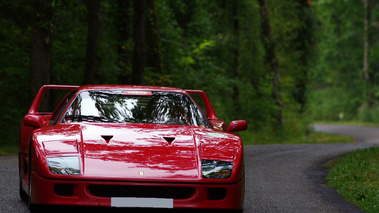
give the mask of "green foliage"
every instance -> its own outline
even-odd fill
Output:
[[[358,121],[365,123],[379,123],[379,105],[377,104],[374,105],[370,107],[367,103],[365,103],[359,108],[358,113]]]
[[[327,178],[329,188],[330,187],[336,188],[340,195],[344,197],[347,201],[356,205],[366,212],[379,212],[379,161],[379,147],[373,147],[367,149],[355,151],[339,159],[334,162]]]
[[[363,73],[364,23],[364,10],[362,1],[346,1],[342,0],[330,1],[318,1],[314,3],[314,10],[319,21],[316,35],[317,41],[315,47],[316,53],[311,69],[311,75],[312,83],[309,85],[312,90],[309,106],[309,110],[313,119],[320,120],[336,120],[340,112],[344,113],[344,119],[350,120],[354,119],[365,122],[377,122],[377,103],[379,99],[378,93],[379,89],[376,82],[379,80],[379,76],[377,72],[379,55],[376,50],[379,44],[376,24],[379,18],[376,11],[379,11],[379,4],[375,1],[370,1],[371,15],[369,33],[370,46],[369,57],[369,67],[370,83],[366,80]]]
[[[297,87],[298,82],[304,80],[306,86],[311,52],[307,44],[312,42],[313,32],[308,21],[314,19],[314,15],[300,6],[297,1],[267,0],[272,31],[276,46],[276,53],[278,57],[281,82],[280,88],[282,97],[283,131],[277,132],[271,129],[272,113],[279,110],[272,97],[272,76],[264,61],[265,51],[262,44],[261,20],[258,2],[249,0],[225,1],[182,0],[184,1],[155,0],[158,22],[159,51],[162,58],[162,73],[156,73],[147,67],[145,71],[145,83],[152,85],[172,86],[187,89],[202,89],[207,93],[219,117],[228,121],[245,118],[249,124],[249,132],[243,134],[250,136],[264,134],[279,142],[289,142],[292,138],[305,137],[309,131],[307,126],[311,121],[309,116],[305,116],[296,94],[308,96],[308,87]],[[0,107],[2,112],[0,125],[3,137],[0,142],[17,141],[18,127],[31,102],[28,96],[29,68],[29,49],[31,27],[29,20],[31,8],[31,2],[25,0],[15,1],[6,1],[0,3],[1,8],[0,35],[1,40],[0,47],[0,86],[3,103]],[[54,1],[53,23],[52,57],[51,84],[81,84],[84,78],[87,38],[87,11],[83,1]],[[102,0],[100,11],[101,23],[97,55],[99,60],[96,79],[97,84],[114,84],[120,82],[121,72],[132,72],[131,56],[133,47],[133,38],[120,38],[118,29],[119,23],[117,1]],[[320,65],[314,68],[313,76],[319,76],[322,84],[325,80],[325,73],[321,72],[325,68]],[[119,47],[126,51],[126,56],[129,61],[124,64],[119,61]],[[320,43],[326,47],[337,40],[337,36],[332,34],[331,38]],[[331,62],[324,53],[317,62]],[[320,17],[328,17],[331,13],[324,12],[319,8]],[[327,53],[339,54],[333,45]],[[329,76],[333,82],[340,74],[339,69],[336,76]],[[126,9],[132,18],[132,6]],[[357,97],[352,94],[347,97]]]
[[[77,1],[69,1],[67,2],[57,1],[55,6],[54,17],[54,38],[52,50],[53,54],[52,83],[61,84],[69,84],[78,85],[83,82],[85,65],[86,43],[87,36],[86,38],[87,27],[84,23],[86,20],[86,9],[85,5]]]
[[[322,89],[315,90],[311,93],[309,106],[310,110],[309,115],[314,120],[329,120],[331,121],[340,120],[340,114],[343,113],[343,120],[350,120],[356,118],[356,111],[360,104],[360,97],[355,97],[348,93],[342,88],[331,88],[327,87]]]
[[[27,8],[22,8],[23,1],[20,2],[9,2],[9,4],[5,4],[5,2],[0,3],[0,6],[4,11],[0,13],[0,37],[2,41],[0,44],[0,96],[2,103],[0,106],[1,115],[0,116],[0,135],[1,133],[0,145],[4,145],[17,144],[18,130],[22,118],[27,110],[25,106],[30,104],[28,96],[29,87],[27,83],[28,81],[29,51],[30,31],[30,27],[23,22],[19,17],[28,14]],[[8,18],[3,17],[8,15]]]
[[[19,149],[19,147],[15,144],[9,143],[11,144],[4,144],[6,145],[2,144],[0,147],[0,155],[9,154],[14,154],[18,153]]]

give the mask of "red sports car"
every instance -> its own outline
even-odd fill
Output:
[[[240,137],[230,132],[247,130],[247,122],[242,120],[232,121],[227,128],[225,122],[218,119],[205,93],[199,90],[184,90],[176,88],[143,86],[104,85],[78,86],[45,85],[41,88],[21,125],[20,136],[19,168],[20,182],[20,197],[27,202],[31,209],[39,205],[103,206],[110,207],[141,208],[167,208],[228,209],[242,211],[244,198],[244,168],[243,145]],[[61,101],[52,113],[38,112],[44,92],[51,89],[71,90]],[[206,115],[194,100],[195,95],[199,97],[200,103],[205,109]]]

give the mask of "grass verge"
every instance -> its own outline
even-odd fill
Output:
[[[329,169],[329,173],[326,179],[328,182],[327,186],[329,187],[336,188],[339,194],[347,201],[359,207],[366,212],[379,212],[379,147],[373,147],[365,149],[354,151],[341,158],[335,160],[328,164]]]
[[[17,153],[19,149],[18,144],[0,144],[0,155],[7,154],[13,154]]]
[[[241,136],[245,145],[254,145],[277,144],[296,144],[319,143],[344,143],[355,142],[355,139],[351,137],[335,134],[324,133],[312,131],[307,135],[303,136],[291,137],[274,137],[270,134],[251,132],[244,132],[240,133]]]
[[[379,125],[378,123],[364,122],[357,121],[351,120],[353,121],[316,121],[313,123],[318,124],[325,124],[338,125],[342,125],[359,126],[366,126],[375,127],[379,127]]]

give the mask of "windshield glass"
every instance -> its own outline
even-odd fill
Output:
[[[184,125],[192,125],[209,127],[209,124],[195,103],[186,95],[181,93],[167,92],[151,92],[125,91],[104,90],[100,91],[84,91],[79,94],[66,112],[62,122],[114,122],[137,123],[163,124]]]

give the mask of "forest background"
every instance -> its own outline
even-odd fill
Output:
[[[241,135],[252,144],[266,139],[283,143],[306,136],[311,132],[310,125],[313,121],[328,120],[356,120],[364,122],[379,122],[379,88],[377,84],[379,77],[379,2],[371,0],[133,0],[4,0],[0,2],[0,89],[0,130],[1,136],[0,145],[17,144],[19,126],[40,86],[47,84],[83,85],[88,84],[136,84],[170,86],[188,89],[201,89],[207,93],[219,117],[228,121],[242,119],[248,120],[249,129]]]

